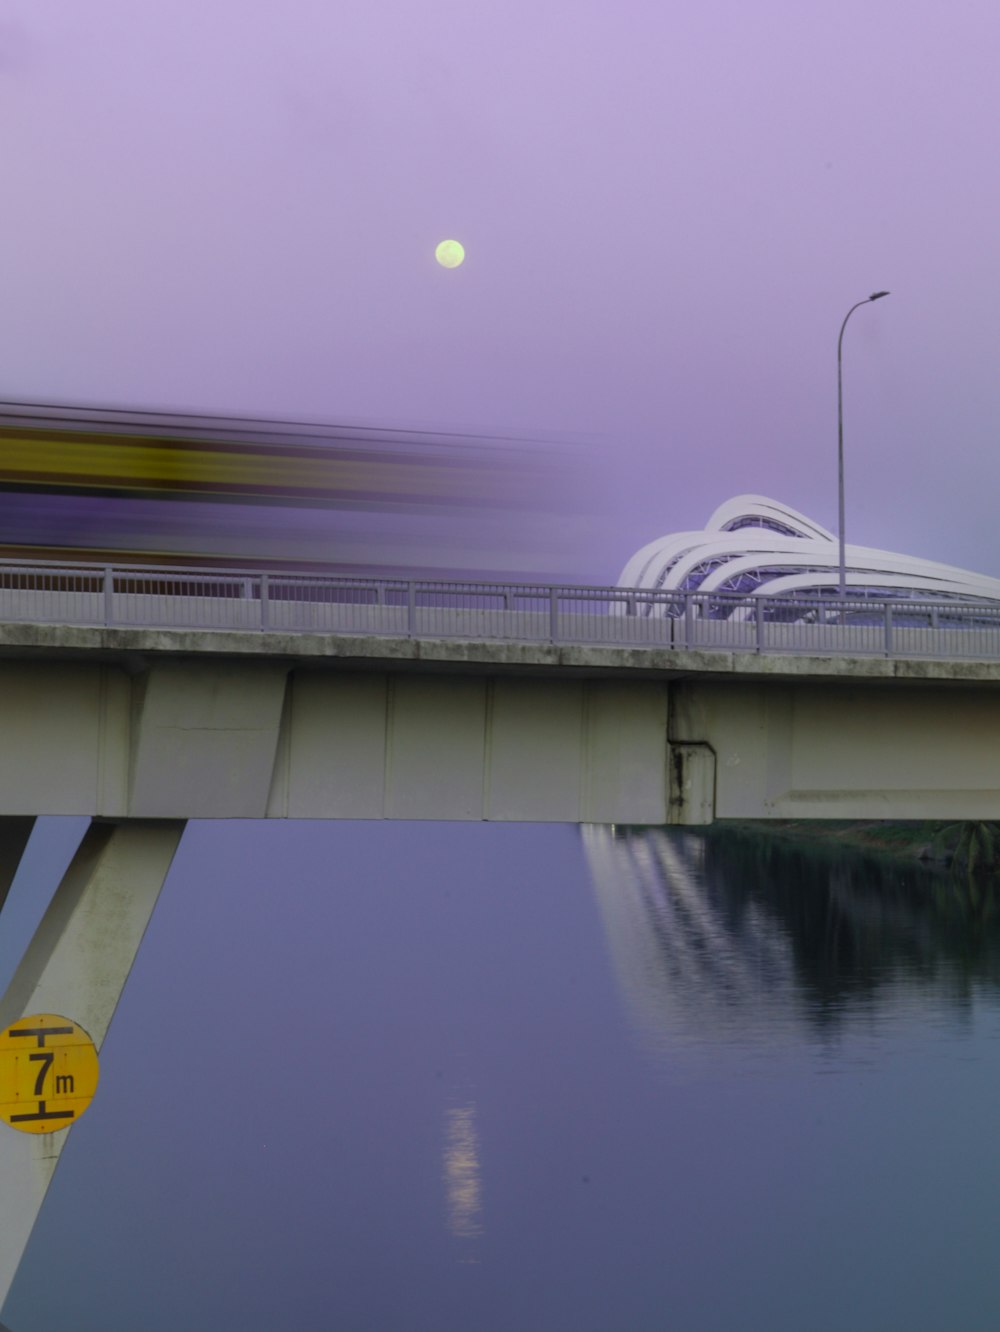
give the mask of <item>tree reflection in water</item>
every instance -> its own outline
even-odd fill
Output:
[[[834,1036],[842,1022],[855,1015],[888,1016],[909,1010],[917,993],[958,1009],[969,1005],[975,987],[1000,983],[1000,928],[996,880],[940,871],[831,847],[794,844],[754,830],[719,825],[704,831],[586,827],[582,833],[617,978],[640,1029],[657,1044],[717,1040],[769,1045]]]

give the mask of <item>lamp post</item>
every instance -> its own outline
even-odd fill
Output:
[[[842,380],[842,345],[845,328],[852,313],[861,306],[875,301],[889,295],[889,291],[878,291],[850,308],[842,323],[838,340],[837,357],[838,387],[838,505],[839,527],[839,596],[843,599],[846,595],[846,559],[845,526],[843,427]]]

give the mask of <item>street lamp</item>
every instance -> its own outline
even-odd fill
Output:
[[[849,309],[840,330],[837,353],[838,387],[838,491],[839,513],[839,596],[843,599],[846,595],[846,561],[845,528],[843,429],[842,382],[842,345],[845,328],[852,313],[862,305],[873,302],[889,295],[889,291],[878,291]]]

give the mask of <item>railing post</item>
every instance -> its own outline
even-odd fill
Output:
[[[261,630],[266,630],[269,626],[270,617],[269,588],[269,577],[266,573],[260,575],[260,626]]]
[[[671,647],[675,648],[680,645],[680,633],[679,628],[680,610],[677,593],[673,592],[662,594],[655,594],[647,612],[650,617],[656,617],[658,608],[662,606],[662,614],[669,622],[669,642]]]
[[[549,636],[550,642],[554,643],[558,641],[558,595],[557,590],[553,585],[549,589]]]
[[[103,585],[104,623],[107,627],[112,625],[114,621],[114,606],[113,602],[114,580],[113,570],[109,567],[104,568]]]
[[[693,635],[692,631],[693,623],[693,595],[690,590],[686,590],[684,594],[685,647],[690,648],[693,646]]]
[[[893,641],[892,628],[893,607],[891,602],[887,600],[884,609],[884,650],[887,657],[892,654]]]
[[[416,585],[413,581],[409,581],[407,585],[407,635],[411,637],[415,636],[416,628]]]
[[[755,598],[755,627],[756,651],[758,654],[762,652],[764,646],[763,639],[763,627],[764,623],[763,610],[763,600],[762,596],[758,594]]]

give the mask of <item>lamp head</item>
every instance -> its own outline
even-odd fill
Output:
[[[880,299],[889,295],[889,291],[877,291],[868,298],[870,302]]]

